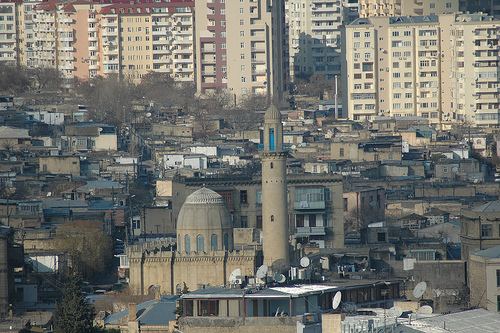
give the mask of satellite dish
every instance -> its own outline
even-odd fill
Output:
[[[268,266],[264,264],[259,267],[256,273],[256,277],[260,279],[266,278],[265,277],[266,275],[268,270]]]
[[[98,130],[98,132],[102,132],[103,128],[99,127]]]
[[[372,207],[376,206],[376,202],[374,201],[372,201],[368,204]]]
[[[152,113],[151,115],[151,112],[147,112],[146,117],[151,117]]]
[[[303,268],[304,266],[304,268],[309,266],[310,264],[310,259],[307,257],[303,257],[302,259],[301,257],[300,264]]]
[[[418,283],[415,287],[413,291],[413,294],[414,298],[418,298],[422,297],[425,292],[427,288],[427,286],[426,282],[422,281],[423,282]]]
[[[421,307],[420,308],[417,312],[419,314],[431,314],[433,313],[433,309],[432,307],[428,305],[425,305]]]
[[[238,276],[241,276],[242,274],[242,272],[240,268],[236,268],[238,269],[233,270],[231,274],[230,273],[229,282],[231,284],[237,284]]]
[[[402,315],[403,311],[404,310],[400,307],[398,306],[394,306],[388,310],[388,316],[393,317],[400,317]]]
[[[342,295],[340,291],[338,291],[335,295],[332,301],[332,309],[337,309],[341,301]]]
[[[286,281],[286,277],[282,274],[280,273],[276,273],[274,276],[274,281],[278,283],[284,283]]]

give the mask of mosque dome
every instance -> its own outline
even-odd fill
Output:
[[[270,120],[281,120],[281,114],[279,110],[273,105],[272,105],[266,110],[265,115],[265,119]]]
[[[177,224],[178,245],[178,249],[182,249],[187,252],[194,251],[202,251],[206,252],[210,250],[232,249],[233,228],[231,215],[225,202],[222,196],[214,191],[207,188],[203,187],[188,196],[179,212]],[[206,239],[208,244],[204,245]],[[193,245],[190,246],[192,239]],[[189,246],[187,243],[189,239]]]

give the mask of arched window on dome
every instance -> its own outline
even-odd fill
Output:
[[[218,236],[216,234],[212,234],[211,239],[211,250],[213,251],[217,251],[218,249]]]
[[[190,237],[189,235],[185,235],[185,251],[188,253],[190,253]]]
[[[226,232],[224,235],[224,249],[227,251],[229,251],[229,242],[228,235]]]
[[[197,238],[197,253],[205,252],[204,251],[204,239],[203,235],[198,235]]]

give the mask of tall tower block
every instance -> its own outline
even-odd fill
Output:
[[[279,110],[272,104],[267,110],[265,114],[263,134],[264,140],[264,148],[261,153],[262,163],[262,212],[264,264],[271,265],[277,260],[282,259],[287,267],[289,267],[289,247],[287,201],[286,168],[286,160],[288,152],[283,149],[283,127]]]

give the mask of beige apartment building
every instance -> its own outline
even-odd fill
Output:
[[[193,1],[185,2],[159,3],[120,3],[104,7],[100,12],[101,17],[102,55],[102,75],[117,74],[138,81],[146,74],[151,71],[171,74],[177,81],[194,81],[193,26]]]
[[[499,62],[497,32],[500,22],[483,14],[449,14],[411,17],[383,17],[361,18],[345,27],[343,46],[345,57],[342,77],[344,90],[343,99],[343,107],[347,112],[350,120],[373,120],[375,116],[420,116],[429,120],[432,125],[445,128],[456,122],[467,120],[481,126],[495,126],[499,124],[498,115],[499,99],[495,93],[498,85],[497,66]]]
[[[333,79],[336,75],[340,75],[341,55],[341,31],[340,27],[353,21],[358,17],[358,0],[288,0],[285,4],[285,19],[288,25],[288,42],[289,66],[290,77],[301,74],[323,73],[328,80]]]
[[[284,64],[286,60],[284,46],[285,42],[283,24],[283,2],[276,0],[244,0],[236,1],[214,0],[198,0],[195,7],[196,23],[196,67],[197,89],[201,93],[219,92],[233,94],[236,102],[242,95],[253,94],[263,94],[281,99],[285,79]]]
[[[408,16],[437,15],[445,13],[451,13],[458,12],[460,0],[416,0],[412,1],[398,0],[359,0],[359,17],[363,18],[381,16]]]

